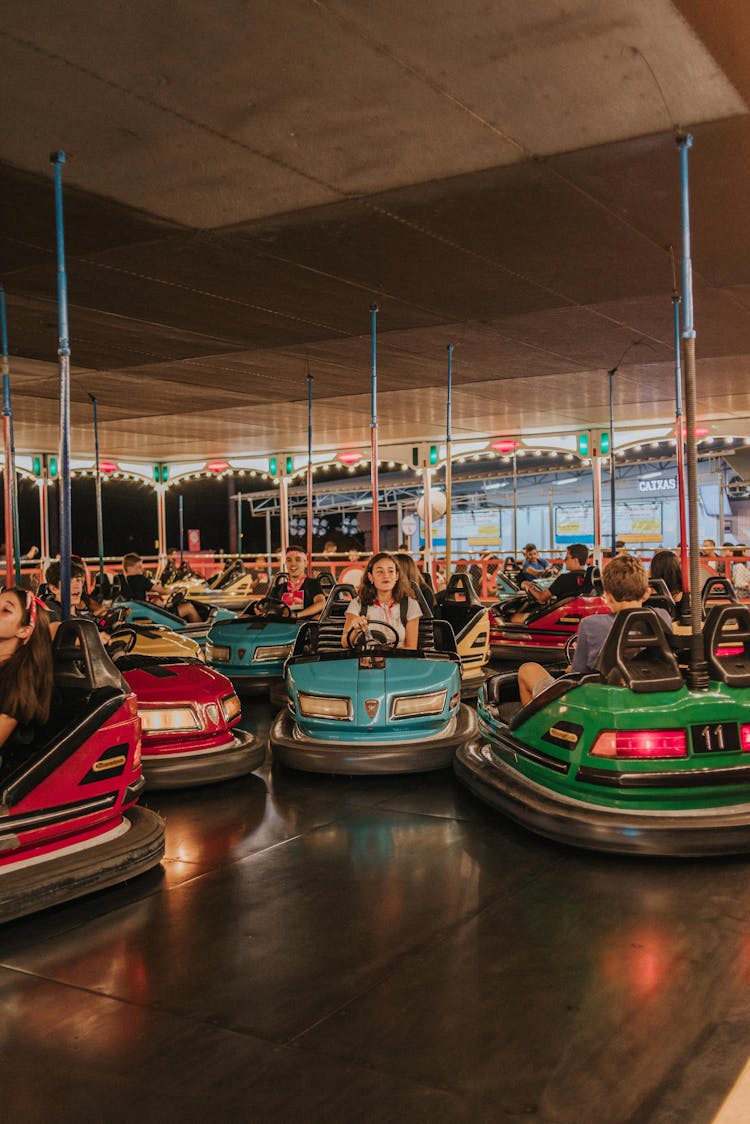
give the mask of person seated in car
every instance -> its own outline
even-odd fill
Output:
[[[577,643],[572,664],[567,670],[575,674],[587,674],[595,671],[598,658],[618,612],[641,607],[649,592],[648,578],[640,559],[630,555],[618,555],[608,565],[602,574],[603,595],[610,611],[608,614],[594,614],[583,619],[578,627]],[[521,702],[524,706],[555,680],[544,667],[537,663],[524,663],[518,670],[518,679]],[[672,627],[672,620],[664,609],[655,609],[669,632]]]
[[[565,558],[565,571],[556,578],[547,589],[540,589],[529,579],[520,582],[520,588],[526,592],[530,599],[542,606],[559,599],[578,596],[583,592],[588,560],[588,547],[583,544],[575,543],[568,546]],[[515,622],[523,622],[529,612],[525,610],[515,614],[512,619]]]
[[[524,559],[521,569],[520,578],[521,582],[535,579],[544,575],[548,570],[550,565],[549,561],[540,557],[538,548],[534,543],[529,543],[523,549]]]
[[[291,546],[286,550],[286,569],[290,578],[280,600],[294,612],[297,619],[309,619],[318,617],[325,605],[325,597],[318,578],[307,575],[307,555],[301,547]]]
[[[431,587],[427,582],[423,573],[418,567],[411,554],[399,552],[393,556],[402,572],[412,586],[416,585],[424,598],[431,612],[435,613],[436,603],[436,597]]]
[[[43,601],[48,613],[50,633],[54,636],[63,618],[63,613],[61,600],[60,573],[60,561],[54,561],[49,564],[45,573],[46,592]],[[71,558],[70,591],[70,613],[73,618],[86,619],[96,622],[96,618],[85,597],[85,570],[79,561]],[[103,643],[108,643],[111,637],[103,630],[100,634]]]
[[[9,742],[22,746],[28,745],[33,737],[33,726],[46,724],[49,716],[53,683],[53,658],[48,614],[43,603],[30,591],[15,587],[9,587],[0,591],[0,747]]]
[[[680,562],[670,550],[659,550],[653,554],[649,570],[649,578],[663,580],[676,605],[681,601],[683,594],[683,580]]]
[[[394,556],[386,552],[379,552],[371,557],[367,564],[358,594],[347,607],[341,645],[347,648],[349,635],[357,630],[367,632],[370,623],[381,622],[389,626],[398,636],[398,648],[417,649],[421,610],[416,600],[410,596],[410,583],[399,568]]]
[[[182,579],[185,575],[186,571],[186,567],[179,562],[179,553],[176,548],[169,548],[167,554],[166,563],[159,580],[162,587],[166,586]]]
[[[154,583],[149,577],[144,574],[142,558],[136,553],[127,553],[122,560],[122,571],[116,576],[115,581],[123,598],[128,600],[147,601],[147,594],[157,595],[159,604],[166,591],[162,585]]]

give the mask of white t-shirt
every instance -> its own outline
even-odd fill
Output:
[[[405,639],[405,627],[402,623],[400,605],[393,601],[389,607],[377,602],[367,607],[366,618],[372,622],[379,621],[389,625],[397,631],[399,638],[398,647],[403,647]],[[407,600],[407,608],[406,617],[407,621],[422,617],[422,612],[416,600],[410,597]],[[353,598],[346,610],[346,615],[358,616],[362,615],[359,598]]]

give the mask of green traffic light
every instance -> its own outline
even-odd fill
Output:
[[[434,467],[438,462],[438,449],[437,445],[431,445],[429,452],[429,464]]]
[[[601,455],[604,456],[609,455],[610,449],[610,434],[608,430],[606,431],[602,431],[600,437],[600,443],[599,450]]]
[[[269,474],[273,477],[277,476],[277,457],[273,456],[269,458]]]
[[[587,457],[589,454],[589,437],[588,432],[583,432],[578,434],[577,441],[578,454],[582,457]]]
[[[49,469],[49,474],[50,478],[56,478],[58,473],[57,460],[56,456],[50,456],[48,461]]]
[[[292,475],[294,469],[293,456],[287,454],[285,463],[286,469],[286,475]]]

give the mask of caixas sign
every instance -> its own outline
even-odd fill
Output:
[[[675,492],[677,489],[677,480],[675,476],[670,478],[640,479],[638,485],[640,493],[654,493]]]

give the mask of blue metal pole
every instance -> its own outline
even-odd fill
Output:
[[[696,423],[696,376],[695,343],[696,333],[694,323],[689,198],[688,151],[694,141],[690,133],[676,137],[680,158],[682,230],[682,274],[683,282],[682,335],[685,351],[685,404],[687,431],[686,445],[687,461],[689,532],[690,550],[690,592],[691,640],[687,685],[693,690],[707,690],[711,684],[702,644],[699,554]]]
[[[72,536],[71,529],[70,440],[70,351],[68,317],[67,280],[65,261],[62,184],[62,168],[67,159],[63,150],[52,153],[51,159],[54,169],[55,211],[57,260],[59,388],[60,402],[60,461],[59,470],[60,492],[60,580],[62,615],[64,620],[70,616],[70,587]]]
[[[379,537],[379,523],[378,440],[377,401],[377,369],[376,358],[377,350],[376,337],[378,305],[372,305],[370,309],[371,317],[371,475],[372,497],[372,554],[376,553],[380,550]]]

